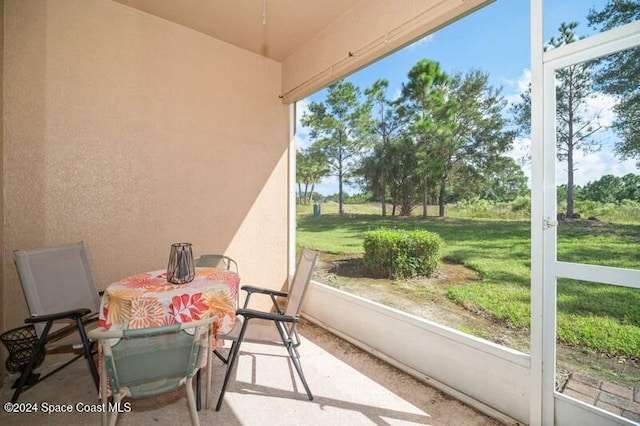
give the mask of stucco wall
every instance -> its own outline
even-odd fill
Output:
[[[238,260],[243,282],[274,287],[284,283],[287,270],[289,108],[279,100],[281,77],[280,64],[114,2],[103,0],[10,0],[5,3],[4,106],[4,223],[2,317],[4,328],[20,325],[28,313],[11,255],[11,251],[85,240],[91,263],[99,288],[121,277],[148,270],[165,268],[171,242],[193,242],[195,253],[224,252]]]
[[[4,79],[3,75],[4,41],[4,2],[0,2],[0,99],[3,99],[3,83]],[[4,122],[3,103],[0,101],[0,158],[3,158],[3,142]],[[4,266],[2,262],[0,262],[0,306],[4,307],[4,290],[5,286],[4,273]],[[4,224],[4,197],[0,196],[0,224]],[[5,237],[4,226],[0,226],[0,247],[5,247]],[[5,330],[5,320],[3,315],[0,315],[0,330]],[[6,354],[4,351],[0,351],[0,365],[4,365]],[[0,172],[0,188],[3,188],[4,174]],[[0,368],[0,380],[3,376],[2,371]]]

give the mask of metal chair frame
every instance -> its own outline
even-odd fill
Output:
[[[252,286],[243,286],[242,289],[248,293],[243,307],[237,311],[239,330],[237,325],[230,333],[216,336],[216,338],[229,340],[233,341],[227,357],[223,356],[216,351],[216,355],[227,364],[227,368],[220,394],[216,407],[216,411],[220,410],[226,389],[236,365],[242,342],[246,341],[257,343],[282,346],[286,349],[304,387],[309,400],[313,400],[313,396],[304,375],[298,349],[301,343],[296,326],[300,320],[300,312],[317,258],[317,253],[303,247],[298,261],[296,270],[288,292],[279,291]],[[255,320],[264,320],[272,323],[277,331],[279,340],[245,337],[251,325]],[[247,308],[252,294],[260,294],[269,296],[272,300],[274,312],[265,312]],[[285,298],[286,302],[284,310],[277,301],[278,297]]]
[[[123,397],[129,396],[135,399],[159,395],[172,391],[185,384],[192,426],[199,426],[196,397],[193,388],[193,377],[199,373],[201,356],[209,350],[211,325],[217,318],[213,316],[202,320],[157,327],[123,330],[116,330],[95,329],[89,332],[90,337],[100,342],[103,357],[101,377],[102,401],[105,407],[108,407],[107,392],[107,377],[110,381],[115,405],[117,408]],[[115,426],[118,414],[118,410],[113,410],[109,424]],[[104,410],[101,422],[106,425],[108,418],[107,410]],[[188,335],[187,331],[193,332],[192,336]]]
[[[35,325],[38,338],[33,347],[30,360],[13,386],[16,389],[10,401],[16,402],[21,392],[33,386],[82,357],[86,358],[95,386],[99,386],[99,377],[94,358],[95,353],[94,346],[87,336],[86,326],[97,321],[100,295],[96,288],[89,264],[84,243],[81,241],[77,243],[30,250],[16,250],[13,254],[31,315],[24,323]],[[75,351],[82,349],[81,353],[41,377],[33,371],[51,347],[57,345],[56,352],[62,347]],[[47,305],[47,293],[62,292],[65,288],[56,288],[61,283],[70,284],[67,289],[71,292],[67,301],[64,295],[54,309]],[[76,332],[79,336],[79,343],[69,342],[68,337]],[[84,306],[73,306],[74,301],[82,299]],[[77,280],[68,280],[73,273]]]
[[[195,259],[195,267],[219,267],[222,262],[222,264],[226,270],[232,270],[238,274],[238,265],[236,261],[232,258],[228,256],[220,254],[203,254]]]

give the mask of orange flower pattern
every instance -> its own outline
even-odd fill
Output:
[[[133,288],[138,287],[144,288],[148,287],[152,287],[156,285],[157,279],[149,274],[139,274],[132,276],[125,279],[128,284],[128,286]]]
[[[187,322],[209,317],[213,315],[218,317],[215,332],[225,333],[230,331],[234,325],[237,295],[240,278],[236,273],[215,268],[196,268],[196,276],[192,282],[181,285],[167,284],[166,275],[162,270],[131,276],[109,285],[102,298],[99,320],[99,326],[109,329],[113,327],[125,329],[159,326]]]
[[[235,312],[236,298],[224,289],[220,289],[205,295],[205,303],[210,315],[215,315],[221,318],[225,316],[231,316],[235,317]]]
[[[127,328],[131,329],[149,327],[154,327],[162,325],[164,314],[164,307],[156,298],[138,298],[131,301],[131,305],[129,319]]]

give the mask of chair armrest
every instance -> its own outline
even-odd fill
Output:
[[[78,309],[56,313],[34,316],[25,319],[25,323],[36,323],[62,319],[76,319],[81,318],[86,315],[91,313],[92,310],[85,308]]]
[[[243,309],[246,309],[248,307],[250,299],[253,294],[260,294],[267,295],[271,298],[274,308],[279,314],[283,313],[275,297],[287,297],[288,293],[286,292],[247,285],[241,287],[241,289],[247,292],[247,296],[244,303]]]
[[[241,287],[241,289],[245,291],[250,294],[255,293],[271,295],[285,297],[289,295],[287,294],[289,293],[280,291],[269,289],[258,287],[247,285]]]
[[[250,309],[239,309],[236,313],[243,316],[248,320],[254,318],[276,321],[285,322],[291,322],[295,323],[299,322],[299,317],[297,317],[275,313],[270,312],[266,312]]]

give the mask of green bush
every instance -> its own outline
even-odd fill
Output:
[[[410,231],[400,230],[379,229],[364,233],[364,265],[373,275],[399,279],[416,276],[431,276],[437,269],[441,262],[444,243],[437,234],[421,230]]]
[[[514,213],[525,213],[528,217],[531,211],[531,200],[529,196],[518,196],[515,200],[511,202],[511,208]]]

